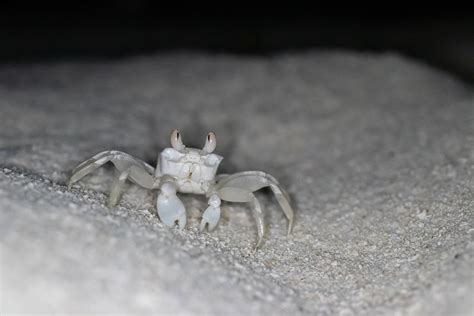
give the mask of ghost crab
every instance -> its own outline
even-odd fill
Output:
[[[212,132],[208,133],[204,147],[200,149],[186,147],[183,143],[181,133],[175,129],[171,131],[171,147],[163,150],[159,155],[156,169],[144,162],[126,153],[113,150],[101,152],[80,164],[73,171],[68,186],[69,190],[73,184],[107,162],[112,162],[120,173],[113,185],[108,202],[109,207],[115,206],[119,200],[126,179],[148,190],[159,190],[157,201],[157,213],[162,222],[167,226],[183,229],[186,224],[186,215],[185,206],[177,196],[177,193],[188,193],[205,195],[208,199],[208,207],[203,213],[200,225],[200,230],[213,230],[219,222],[221,210],[221,201],[236,202],[246,202],[251,204],[253,215],[257,224],[258,239],[255,248],[260,247],[263,241],[264,229],[264,217],[261,205],[253,192],[268,186],[274,194],[288,221],[288,235],[292,231],[294,213],[290,204],[288,195],[273,176],[261,171],[246,171],[228,175],[224,174],[216,176],[217,169],[223,157],[213,153],[216,147],[216,135]]]

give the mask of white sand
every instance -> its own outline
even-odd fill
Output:
[[[104,63],[100,62],[0,66],[0,164],[1,308],[2,314],[25,312],[95,313],[104,312],[153,312],[233,314],[402,315],[472,314],[474,286],[474,106],[473,89],[442,72],[395,55],[369,55],[327,52],[262,59],[196,55],[167,55]],[[168,145],[169,130],[180,127],[187,145],[202,146],[207,130],[214,130],[218,137],[218,153],[225,157],[220,171],[228,173],[253,169],[266,171],[278,178],[290,193],[297,213],[293,236],[285,237],[286,220],[269,192],[258,195],[266,210],[268,228],[263,249],[252,255],[257,232],[247,205],[223,204],[223,219],[214,233],[198,233],[199,217],[207,202],[200,196],[183,196],[189,218],[187,230],[179,231],[164,227],[154,213],[154,194],[130,185],[119,206],[110,210],[104,207],[114,174],[113,167],[102,168],[68,192],[64,184],[74,165],[102,150],[118,148],[153,164],[160,149]]]

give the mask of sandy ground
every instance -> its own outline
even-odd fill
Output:
[[[473,313],[474,285],[474,106],[473,89],[442,72],[396,55],[372,55],[331,52],[260,59],[186,54],[147,57],[103,63],[99,62],[0,66],[0,162],[1,310],[2,314],[36,312],[79,313],[132,313],[167,312],[180,314],[353,315],[445,315]],[[264,206],[268,225],[263,248],[253,254],[257,230],[247,204],[224,204],[221,224],[213,233],[199,233],[197,227],[206,202],[201,196],[183,195],[189,218],[185,231],[163,227],[156,215],[154,201],[157,195],[130,184],[119,205],[111,210],[105,206],[110,185],[116,175],[112,166],[100,169],[67,191],[65,184],[74,166],[97,152],[108,149],[123,150],[154,165],[158,152],[168,145],[169,130],[180,127],[187,146],[201,146],[209,129],[218,133],[218,153],[225,157],[220,170],[226,173],[256,169],[272,173],[290,192],[296,212],[294,232],[289,238],[284,234],[287,222],[272,195],[265,191],[258,195]]]

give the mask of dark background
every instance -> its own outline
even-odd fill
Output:
[[[44,2],[32,4],[21,2],[1,2],[0,7],[0,63],[27,63],[39,61],[78,60],[119,58],[136,55],[185,50],[260,56],[291,52],[304,52],[316,49],[347,49],[372,52],[395,51],[448,71],[467,82],[474,83],[474,16],[471,10],[452,3],[439,7],[428,6],[420,9],[412,5],[404,6],[388,2],[381,8],[374,9],[368,5],[349,8],[341,1],[340,6],[345,8],[317,6],[305,8],[297,6],[279,8],[223,2],[219,10],[191,7],[185,1],[172,7],[145,0],[130,1],[72,1],[60,4]]]

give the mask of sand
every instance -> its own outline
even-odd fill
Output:
[[[0,66],[0,225],[1,247],[0,278],[0,311],[5,315],[17,313],[137,313],[281,315],[440,315],[473,313],[474,273],[474,96],[472,87],[448,74],[395,54],[369,54],[330,51],[260,58],[198,54],[171,54],[119,60]],[[67,190],[66,182],[74,166],[96,153],[108,149],[119,149],[155,165],[157,154],[168,145],[170,129],[180,128],[186,146],[201,147],[209,130],[217,132],[217,153],[225,157],[220,169],[222,173],[261,169],[274,175],[290,193],[296,216],[293,235],[285,236],[287,222],[270,191],[258,193],[266,214],[267,227],[264,245],[255,254],[256,227],[247,204],[223,203],[221,221],[214,233],[198,232],[199,219],[207,204],[202,196],[181,195],[189,213],[186,230],[169,229],[159,222],[154,205],[156,194],[129,184],[117,208],[106,208],[108,193],[116,173],[112,165],[100,169]]]

